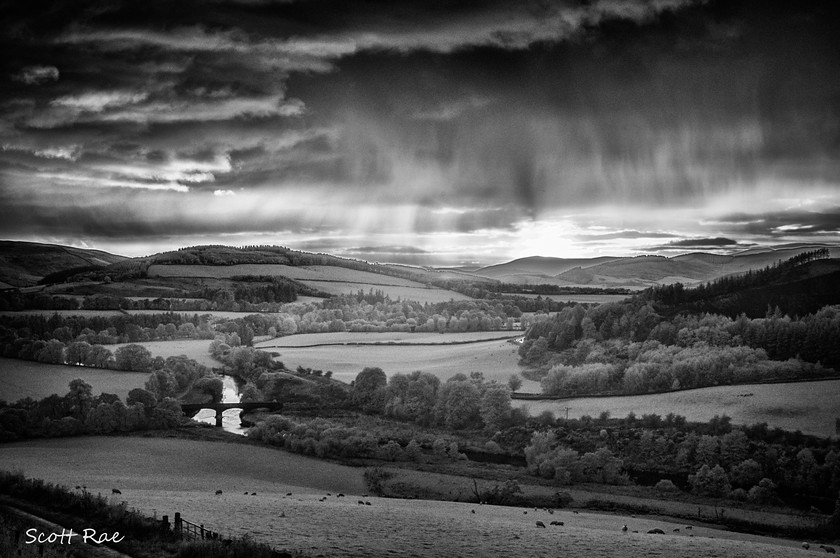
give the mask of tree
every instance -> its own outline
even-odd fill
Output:
[[[482,420],[487,431],[494,432],[502,429],[506,427],[510,420],[511,412],[511,396],[510,389],[506,386],[494,382],[485,385],[481,397],[479,411]]]
[[[218,377],[202,377],[195,381],[193,385],[195,390],[210,396],[213,403],[218,403],[222,401],[224,387],[222,379]]]
[[[157,399],[151,391],[140,388],[135,388],[129,392],[126,400],[128,405],[132,406],[136,404],[141,404],[145,410],[147,414],[157,405]]]
[[[460,429],[477,426],[481,420],[479,410],[480,396],[478,387],[472,382],[468,380],[446,381],[439,390],[437,403],[435,409],[435,417],[438,423],[449,429]]]
[[[692,492],[699,495],[717,497],[724,497],[728,495],[731,490],[729,479],[722,467],[715,465],[712,469],[708,465],[704,465],[693,475],[689,475],[689,482],[692,486]]]
[[[518,374],[512,374],[508,381],[508,385],[511,391],[511,392],[515,392],[521,388],[522,384],[522,380]]]
[[[358,374],[354,383],[351,399],[354,404],[369,412],[382,412],[385,400],[385,389],[387,385],[387,378],[385,373],[381,368],[375,367],[366,367]]]
[[[85,421],[93,403],[92,389],[91,385],[78,378],[73,380],[69,384],[69,393],[65,396],[71,416],[83,422]]]
[[[118,370],[149,372],[152,370],[152,357],[150,352],[143,346],[132,344],[118,348],[115,354],[115,365]]]

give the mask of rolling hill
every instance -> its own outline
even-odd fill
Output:
[[[630,257],[605,257],[577,259],[534,257],[524,258],[475,270],[475,275],[496,279],[504,282],[522,284],[548,283],[560,285],[583,285],[599,287],[643,287],[680,282],[689,285],[701,283],[730,275],[763,268],[801,253],[823,247],[830,248],[833,257],[840,257],[840,247],[817,244],[811,245],[799,244],[772,248],[752,249],[732,255],[721,255],[699,252],[694,252],[672,257],[653,255]]]
[[[10,241],[0,241],[0,288],[33,286],[48,275],[78,268],[103,268],[112,264],[123,261],[129,258],[98,250],[84,249],[66,246],[28,242]]]

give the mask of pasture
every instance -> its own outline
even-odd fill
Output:
[[[148,272],[150,277],[228,278],[239,275],[282,276],[297,280],[332,295],[349,294],[360,291],[381,290],[393,299],[399,298],[423,302],[444,302],[451,299],[460,300],[469,300],[469,298],[453,291],[430,287],[418,282],[386,275],[332,266],[292,266],[277,264],[241,264],[229,266],[174,265],[151,265]]]
[[[509,297],[535,299],[539,297],[543,299],[551,299],[557,302],[590,303],[595,303],[599,304],[604,303],[622,301],[631,295],[617,294],[552,294],[544,295],[525,293],[501,293]]]
[[[91,492],[106,495],[110,500],[158,517],[180,512],[184,518],[227,535],[245,535],[278,548],[301,551],[308,555],[385,557],[398,555],[482,557],[495,556],[557,556],[559,547],[567,558],[630,556],[715,556],[725,558],[760,555],[766,558],[782,558],[798,552],[799,542],[727,532],[697,525],[692,532],[672,530],[682,526],[656,517],[638,518],[564,510],[548,513],[503,506],[480,506],[474,503],[391,499],[364,496],[363,470],[258,446],[215,442],[118,437],[43,440],[5,444],[0,459],[0,467],[71,487],[82,484]],[[565,522],[563,527],[536,528],[536,519],[548,525],[552,519]],[[665,535],[646,535],[650,528],[663,528]],[[111,496],[111,488],[120,488],[121,495]],[[632,530],[625,533],[620,530],[625,523]],[[470,479],[459,479],[467,487]],[[359,499],[371,503],[360,506]]]
[[[70,310],[51,310],[29,309],[21,311],[0,311],[0,315],[5,316],[16,316],[27,315],[42,316],[48,318],[57,314],[64,317],[77,316],[85,317],[89,318],[94,317],[116,317],[124,314],[118,310],[86,310],[82,309]]]
[[[835,419],[840,417],[840,399],[836,398],[840,390],[840,380],[775,384],[759,384],[732,386],[722,386],[649,395],[573,399],[553,401],[514,401],[514,406],[524,406],[532,416],[550,410],[557,417],[565,417],[567,409],[569,418],[579,418],[585,414],[596,418],[603,412],[609,412],[612,417],[621,418],[632,412],[639,416],[653,413],[663,416],[672,413],[684,416],[690,421],[706,422],[716,415],[728,415],[733,423],[749,425],[764,422],[770,426],[820,436],[836,436]]]
[[[433,287],[417,286],[384,285],[376,283],[361,283],[342,281],[316,281],[306,280],[306,284],[332,295],[350,294],[357,293],[360,289],[366,293],[370,291],[381,291],[387,295],[393,300],[399,299],[413,301],[421,303],[430,303],[447,302],[451,300],[473,300],[469,297],[456,292]]]
[[[468,375],[473,371],[483,372],[485,379],[506,382],[511,375],[520,371],[517,351],[519,346],[503,340],[497,340],[458,345],[364,345],[301,347],[290,347],[275,349],[280,355],[277,359],[283,362],[287,368],[294,369],[299,365],[309,368],[331,370],[335,379],[350,382],[366,367],[380,367],[389,375],[396,373],[409,373],[416,370],[432,373],[444,381],[459,372]],[[523,389],[533,390],[533,386],[539,386],[534,382],[523,382]]]
[[[72,366],[45,364],[14,359],[0,358],[0,399],[11,403],[27,397],[39,399],[55,394],[62,396],[67,393],[69,383],[78,377],[91,385],[93,394],[109,393],[118,395],[125,402],[128,392],[135,388],[143,388],[149,376],[148,373],[127,372]]]
[[[300,347],[328,344],[379,344],[388,343],[411,344],[441,344],[464,343],[505,338],[521,337],[524,333],[520,331],[484,331],[480,332],[446,333],[426,332],[415,333],[405,332],[385,332],[381,333],[363,332],[342,332],[307,334],[299,334],[271,339],[257,343],[253,346],[260,349],[271,348]]]

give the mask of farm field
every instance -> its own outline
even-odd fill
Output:
[[[325,344],[376,344],[389,343],[412,344],[422,343],[447,344],[520,337],[525,333],[521,331],[485,331],[479,332],[448,333],[444,334],[428,332],[415,333],[405,332],[386,332],[382,333],[360,332],[342,332],[307,334],[298,334],[271,339],[255,344],[255,348],[267,348],[300,347]]]
[[[372,505],[360,507],[357,502],[365,491],[361,470],[262,447],[227,443],[119,437],[43,440],[6,444],[0,458],[0,469],[23,471],[28,476],[72,486],[83,482],[89,491],[109,495],[112,488],[120,488],[122,495],[108,497],[150,515],[172,515],[179,511],[184,518],[226,535],[246,535],[280,549],[297,550],[313,556],[457,556],[466,558],[496,556],[557,556],[558,544],[569,558],[627,556],[713,556],[725,558],[760,555],[766,558],[780,558],[801,552],[799,542],[723,531],[697,525],[690,537],[685,530],[675,534],[672,528],[682,526],[657,517],[642,518],[560,510],[551,515],[543,511],[524,514],[522,509],[503,506],[480,506],[470,503],[362,497]],[[537,518],[548,524],[551,519],[564,521],[564,527],[535,528]],[[644,533],[657,526],[668,534],[655,536]],[[624,523],[640,533],[621,533]],[[334,496],[341,491],[346,498]]]
[[[584,415],[595,417],[605,411],[615,418],[625,417],[632,412],[638,416],[653,413],[663,416],[672,413],[685,416],[688,420],[705,422],[717,415],[728,415],[734,424],[752,424],[766,422],[769,426],[821,436],[836,436],[835,419],[840,417],[840,399],[836,398],[840,390],[840,380],[829,381],[722,386],[649,395],[573,399],[556,401],[534,401],[514,400],[514,406],[524,406],[532,416],[550,410],[558,417],[565,417],[567,407],[569,418],[578,418]]]
[[[459,372],[467,375],[475,371],[483,372],[485,379],[506,382],[511,375],[520,371],[517,352],[518,346],[503,340],[485,341],[462,345],[416,346],[360,345],[340,346],[325,346],[305,348],[295,347],[276,349],[281,355],[276,359],[283,362],[287,368],[294,369],[298,366],[333,371],[333,378],[350,383],[366,367],[381,367],[388,376],[397,373],[409,373],[416,370],[432,373],[444,381]],[[523,390],[532,390],[539,386],[534,382],[523,382]]]
[[[361,283],[341,281],[318,281],[306,280],[306,284],[332,295],[351,294],[356,293],[360,290],[366,292],[379,290],[386,294],[394,301],[398,298],[422,303],[428,303],[446,302],[450,300],[473,300],[469,297],[456,292],[433,287],[417,286],[383,285],[375,283]]]
[[[27,397],[41,399],[53,394],[63,395],[68,392],[68,385],[73,379],[80,378],[91,385],[93,394],[109,393],[118,395],[125,402],[128,392],[135,388],[143,388],[149,377],[149,373],[126,372],[82,367],[46,364],[14,359],[0,358],[0,399],[11,403]]]
[[[292,266],[276,264],[242,264],[229,266],[175,265],[151,265],[148,272],[150,277],[204,277],[227,278],[239,275],[261,275],[282,276],[301,281],[308,285],[333,295],[348,294],[364,290],[381,290],[394,299],[398,298],[414,300],[420,302],[444,302],[451,299],[460,300],[469,300],[469,298],[453,291],[430,287],[418,282],[386,275],[330,266]]]
[[[621,301],[632,295],[614,294],[558,294],[542,295],[526,293],[501,293],[507,296],[521,298],[527,298],[534,299],[541,297],[544,299],[551,299],[557,302],[594,303],[604,303]]]
[[[333,281],[416,287],[423,287],[422,283],[386,275],[332,266],[293,266],[278,264],[241,264],[226,266],[187,265],[153,265],[149,267],[148,277],[202,277],[225,278],[243,275],[268,276],[281,276],[302,281]]]

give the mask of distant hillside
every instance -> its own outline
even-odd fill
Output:
[[[128,259],[125,257],[98,250],[83,249],[65,246],[27,242],[9,241],[0,241],[0,287],[25,287],[35,285],[44,277],[53,274],[81,268],[101,268]]]
[[[608,262],[571,269],[556,276],[557,279],[570,283],[597,286],[651,286],[659,284],[683,283],[689,285],[709,281],[729,275],[745,273],[750,270],[757,270],[821,246],[803,245],[798,247],[760,251],[750,251],[744,254],[724,255],[717,255],[705,253],[691,253],[669,258],[661,256],[642,256],[630,258],[619,258]],[[832,256],[840,258],[840,247],[830,247]]]
[[[641,295],[656,301],[666,313],[686,312],[695,313],[711,312],[736,317],[742,313],[753,318],[764,316],[769,309],[793,316],[813,313],[827,305],[840,304],[840,259],[818,259],[810,260],[806,256],[814,252],[806,252],[779,265],[767,267],[759,271],[752,271],[741,275],[724,277],[696,288],[682,289],[674,285],[655,287]]]
[[[519,259],[508,262],[489,266],[475,270],[473,274],[483,277],[495,279],[508,283],[523,283],[528,284],[541,283],[555,283],[555,277],[569,270],[579,267],[584,268],[619,260],[624,258],[606,256],[595,258],[560,258],[533,256]]]

